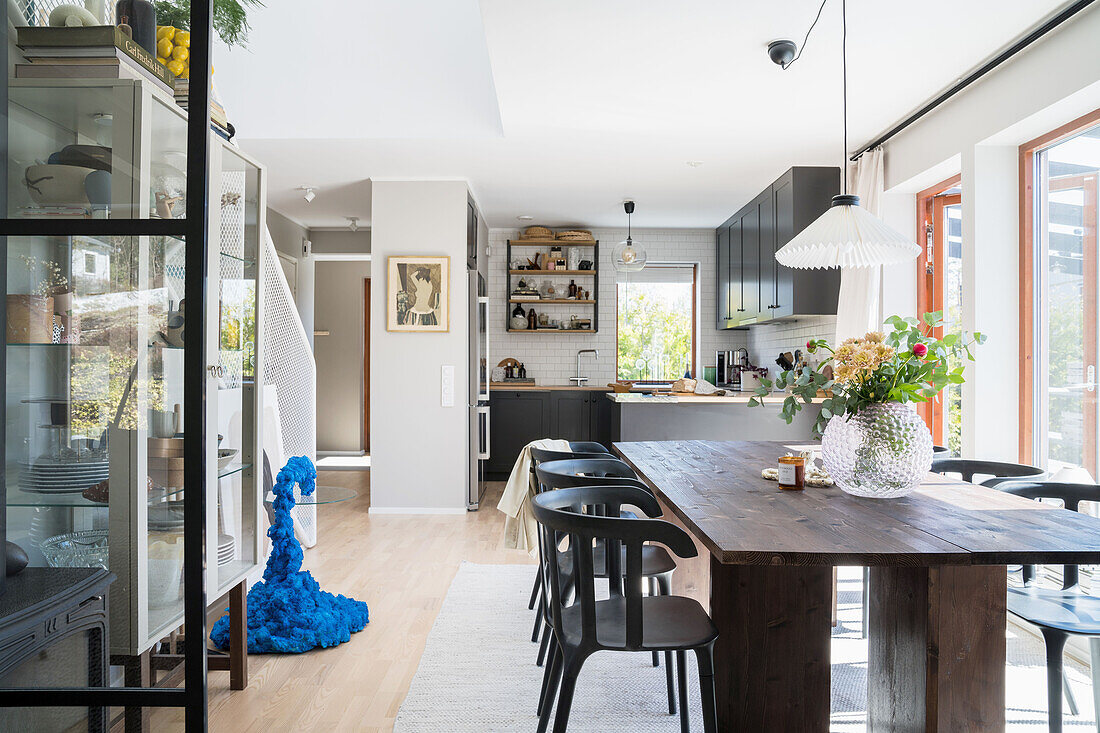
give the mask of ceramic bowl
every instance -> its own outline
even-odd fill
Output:
[[[225,470],[238,454],[238,450],[234,449],[218,449],[218,466],[219,470]]]
[[[85,167],[59,164],[32,165],[26,169],[24,183],[32,200],[37,204],[43,206],[62,206],[87,207],[89,202],[85,186],[85,179],[94,169]]]

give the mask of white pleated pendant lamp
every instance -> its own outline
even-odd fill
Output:
[[[899,263],[915,259],[922,249],[910,238],[897,231],[859,205],[859,196],[848,195],[847,166],[847,84],[846,61],[846,2],[842,1],[843,137],[842,175],[845,194],[833,196],[830,208],[774,254],[776,259],[783,266],[799,269],[840,268],[860,268]],[[785,63],[784,70],[791,64]]]
[[[859,197],[852,195],[833,196],[830,208],[774,254],[777,261],[787,267],[801,269],[828,268],[858,268],[899,263],[914,259],[921,251],[917,244],[876,217],[859,205]]]

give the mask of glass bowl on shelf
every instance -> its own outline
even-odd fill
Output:
[[[108,564],[108,531],[104,528],[67,533],[50,537],[43,541],[40,546],[49,565],[56,568],[69,567],[100,567],[107,570]]]

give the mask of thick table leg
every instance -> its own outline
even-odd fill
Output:
[[[711,593],[710,598],[711,614],[720,634],[714,648],[716,700],[720,731],[796,731],[810,733],[829,730],[830,710],[831,567],[753,566],[723,565],[712,558],[710,571]]]
[[[126,687],[152,687],[151,653],[147,651],[138,656],[127,656],[124,665],[124,683]],[[132,706],[124,708],[124,727],[125,733],[148,733],[150,726],[151,708],[145,707]]]
[[[230,690],[242,690],[246,688],[248,683],[247,665],[248,661],[247,642],[247,582],[243,581],[230,590],[229,597],[230,633],[230,647],[229,651],[230,665]]]
[[[871,573],[868,696],[870,730],[933,733],[937,731],[1003,731],[1005,726],[1006,600],[1007,574],[1004,566],[947,566],[927,568],[873,567]]]

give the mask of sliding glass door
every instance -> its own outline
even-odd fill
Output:
[[[1098,475],[1098,421],[1096,379],[1098,338],[1098,246],[1097,195],[1100,172],[1100,124],[1034,151],[1032,236],[1033,272],[1034,373],[1033,430],[1032,437],[1033,461],[1054,471],[1066,468],[1083,468],[1095,479]]]

